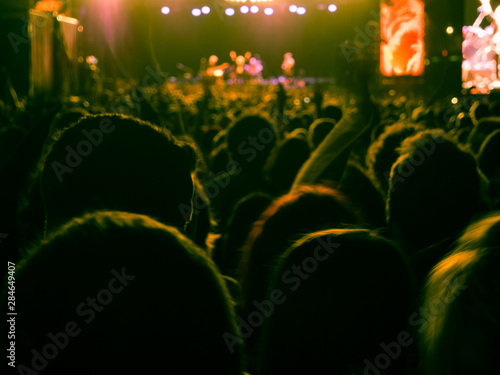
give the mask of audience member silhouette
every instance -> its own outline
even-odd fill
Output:
[[[98,209],[117,210],[145,214],[182,229],[190,217],[192,208],[193,184],[191,175],[196,165],[196,153],[191,145],[176,140],[170,132],[134,118],[118,115],[105,114],[84,117],[78,122],[60,133],[43,162],[42,191],[46,214],[47,226],[51,228],[85,212]]]
[[[30,255],[16,270],[17,309],[23,312],[23,319],[16,320],[16,364],[48,374],[67,374],[152,373],[160,370],[167,374],[241,374],[240,344],[233,344],[230,350],[224,338],[225,333],[238,338],[232,307],[226,286],[212,261],[199,248],[176,229],[158,222],[146,216],[122,212],[94,212],[74,219],[52,232],[41,242],[30,249]]]
[[[434,267],[428,278],[424,293],[423,308],[432,314],[421,330],[420,341],[422,373],[428,375],[438,375],[493,374],[498,372],[498,354],[500,350],[500,321],[500,272],[500,213],[496,212],[469,226],[463,236],[458,240],[456,249]]]
[[[270,295],[280,296],[273,305],[273,312],[265,318],[258,375],[303,374],[306,368],[308,374],[351,374],[384,373],[401,374],[405,366],[405,352],[400,348],[401,355],[392,361],[387,371],[372,369],[376,356],[384,352],[381,346],[396,341],[406,327],[411,302],[412,288],[410,272],[402,254],[388,241],[367,230],[343,230],[335,229],[310,234],[301,239],[285,252],[274,272]],[[412,341],[407,334],[405,341]]]

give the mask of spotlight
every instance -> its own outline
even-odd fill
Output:
[[[269,16],[273,14],[274,12],[275,11],[271,8],[265,8],[264,13]]]
[[[203,6],[201,9],[202,13],[205,14],[209,14],[210,12],[210,7],[206,6]]]
[[[192,15],[196,17],[201,15],[201,10],[197,8],[194,8],[192,11]]]
[[[303,7],[298,7],[296,12],[298,13],[296,14],[302,15],[306,13],[306,9]]]
[[[328,6],[328,10],[333,13],[333,12],[337,11],[337,6],[335,4],[331,4]]]
[[[241,13],[245,14],[249,12],[249,10],[248,6],[242,6],[240,9]]]
[[[165,6],[161,8],[161,13],[166,15],[167,14],[171,13],[170,12],[170,8]]]
[[[256,5],[254,5],[250,7],[250,11],[255,14],[258,13],[259,9],[260,8]]]
[[[295,5],[290,5],[289,10],[289,11],[293,13],[297,12],[298,7]]]
[[[235,14],[235,10],[232,8],[226,8],[225,13],[228,16],[233,16]]]

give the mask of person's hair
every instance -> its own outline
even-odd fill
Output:
[[[468,223],[477,210],[479,201],[479,178],[474,157],[464,151],[441,130],[427,130],[403,141],[400,151],[401,155],[392,168],[387,201],[387,222],[397,239],[408,251],[413,252],[438,242],[448,237],[456,236]]]
[[[308,159],[310,155],[310,149],[307,142],[304,138],[298,137],[288,137],[276,147],[274,149],[268,159],[265,169],[269,177],[270,182],[276,187],[279,192],[285,192],[290,190],[298,172],[302,166]]]
[[[383,196],[387,196],[388,184],[389,184],[388,177],[392,167],[400,155],[398,149],[403,141],[407,138],[414,135],[420,131],[425,130],[424,126],[408,123],[397,123],[386,127],[382,134],[378,137],[376,141],[371,144],[367,152],[366,159],[366,163],[368,174]]]
[[[223,274],[232,277],[236,276],[241,259],[242,248],[254,222],[258,220],[263,211],[272,203],[272,196],[262,193],[252,193],[239,200],[233,209],[227,223],[227,227],[219,241],[218,246],[213,249],[212,258]]]
[[[261,115],[243,115],[228,127],[226,137],[227,149],[231,159],[245,166],[245,170],[260,171],[263,167],[271,151],[276,143],[277,133],[272,123],[267,119]],[[254,146],[250,143],[255,141],[260,145]]]
[[[29,256],[16,268],[16,309],[23,312],[23,318],[16,321],[16,364],[32,367],[34,362],[46,364],[44,374],[71,374],[152,373],[159,370],[167,374],[241,374],[240,347],[232,304],[223,279],[212,262],[205,253],[176,229],[158,222],[146,216],[122,212],[101,212],[86,214],[67,223],[51,233],[40,243],[30,249]]]
[[[264,321],[259,375],[302,374],[305,368],[310,375],[329,374],[365,374],[366,361],[373,363],[378,355],[384,352],[381,345],[398,341],[399,334],[405,330],[412,299],[412,286],[409,267],[396,247],[386,240],[367,230],[334,229],[310,234],[295,243],[283,256],[275,270],[269,294],[281,296],[273,306],[274,311]],[[404,366],[404,353],[390,365],[391,373],[398,374]]]
[[[281,254],[295,241],[305,234],[320,230],[358,224],[360,220],[357,214],[345,197],[336,190],[319,185],[301,186],[292,190],[287,194],[274,200],[254,224],[243,247],[238,277],[241,283],[242,314],[246,317],[254,310],[253,302],[265,300],[271,274]],[[260,327],[256,327],[252,335],[246,340],[247,354],[249,356],[250,372],[254,369],[258,342],[260,335]]]
[[[169,131],[131,117],[109,114],[85,116],[75,124],[58,134],[47,156],[42,157],[42,192],[48,226],[58,225],[84,212],[99,209],[116,210],[147,214],[163,222],[182,228],[190,215],[184,212],[190,211],[193,188],[191,173],[195,169],[197,157],[194,148],[189,144],[177,141]]]
[[[435,266],[429,276],[424,290],[423,307],[433,314],[420,331],[420,345],[422,366],[425,374],[438,375],[494,374],[498,372],[498,361],[500,329],[500,264],[500,212],[496,212],[471,225],[460,239],[455,250],[448,256]]]
[[[490,180],[500,168],[500,129],[490,134],[484,141],[479,151],[477,156],[478,166],[481,171]]]
[[[481,101],[476,101],[478,102],[473,103],[469,111],[470,116],[474,125],[477,125],[481,119],[490,116],[489,107],[489,105]]]
[[[489,117],[481,119],[477,125],[473,128],[468,137],[468,141],[470,148],[474,154],[478,154],[479,151],[485,139],[493,132],[500,129],[500,117]]]
[[[325,186],[317,185],[303,185],[274,200],[253,225],[252,229],[243,248],[243,257],[240,270],[240,277],[243,283],[243,293],[250,302],[262,293],[267,286],[269,273],[275,265],[280,255],[296,240],[305,234],[320,230],[340,227],[344,225],[354,225],[359,223],[360,219],[357,212],[343,194],[336,190]]]

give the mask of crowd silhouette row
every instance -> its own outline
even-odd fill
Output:
[[[74,374],[145,373],[188,374],[370,374],[496,374],[500,349],[500,185],[500,102],[495,96],[467,97],[455,106],[441,101],[431,105],[415,98],[396,96],[389,100],[371,100],[365,85],[351,95],[317,87],[297,90],[271,86],[212,87],[208,84],[162,85],[150,91],[124,82],[90,100],[48,101],[16,109],[1,101],[0,159],[2,255],[17,264],[15,275],[16,312],[15,363],[18,373]],[[112,113],[111,105],[117,97],[124,98],[119,113]],[[132,90],[141,91],[140,101],[132,99]]]

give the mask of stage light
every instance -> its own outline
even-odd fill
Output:
[[[333,4],[331,4],[328,6],[328,10],[333,13],[333,12],[337,11],[337,6]]]
[[[295,5],[290,5],[289,10],[290,12],[295,13],[297,10],[297,6]]]
[[[259,7],[255,5],[254,5],[250,7],[250,11],[255,14],[258,13],[259,9]]]
[[[306,13],[306,9],[303,7],[298,7],[297,10],[297,14],[302,15]]]
[[[242,6],[240,9],[241,13],[245,14],[249,12],[249,10],[248,6]]]
[[[275,12],[274,11],[272,8],[266,8],[264,11],[265,14],[270,16],[271,15]]]
[[[228,16],[233,16],[235,14],[235,10],[232,8],[226,8],[225,13]]]
[[[201,10],[197,8],[194,8],[192,11],[192,15],[196,17],[201,15]]]
[[[170,12],[170,8],[165,6],[161,8],[161,13],[166,15],[167,14],[171,13]]]
[[[206,6],[203,6],[201,9],[202,13],[205,14],[209,14],[210,12],[210,7]]]
[[[453,34],[454,30],[453,27],[450,26],[446,28],[447,35],[448,34]]]
[[[455,97],[451,99],[451,103],[453,104],[457,104],[458,103],[458,99]]]

